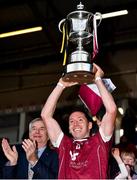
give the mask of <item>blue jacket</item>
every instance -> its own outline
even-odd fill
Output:
[[[58,171],[58,157],[57,152],[56,152],[48,147],[46,147],[46,148],[39,159],[37,163],[32,169],[34,173],[33,178],[34,179],[57,179]],[[28,166],[29,164],[26,158],[26,154],[21,145],[17,145],[16,147],[18,152],[18,160],[17,165],[13,166],[4,166],[3,169],[3,178],[6,179],[28,179]]]

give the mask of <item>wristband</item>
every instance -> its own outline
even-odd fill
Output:
[[[59,82],[56,84],[64,89],[66,87],[60,82]]]
[[[102,77],[96,77],[95,80],[95,82],[102,79],[100,78]]]

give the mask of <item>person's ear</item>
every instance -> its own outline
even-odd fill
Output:
[[[92,130],[92,122],[89,122],[88,126],[90,130],[91,128]]]

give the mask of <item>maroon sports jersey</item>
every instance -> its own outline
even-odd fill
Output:
[[[102,139],[99,132],[93,136],[87,139],[78,140],[74,140],[64,135],[59,147],[59,156],[60,166],[59,175],[59,179],[106,179],[107,177],[108,159],[109,155],[109,151],[111,147],[110,145],[110,141],[105,143]]]

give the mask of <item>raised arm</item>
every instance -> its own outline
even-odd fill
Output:
[[[76,84],[78,83],[70,82],[64,82],[61,78],[54,89],[49,96],[42,110],[41,115],[42,118],[47,128],[48,133],[49,137],[52,142],[56,142],[61,132],[61,129],[58,123],[53,117],[54,112],[57,104],[57,102],[62,93],[65,88]]]
[[[120,156],[120,152],[118,148],[112,148],[112,154],[115,159],[116,160],[119,167],[120,171],[119,175],[114,178],[116,179],[126,179],[128,176],[128,172],[125,165],[122,160]]]
[[[103,77],[104,73],[100,67],[95,64],[92,65],[94,65],[95,73],[95,82],[98,88],[101,95],[102,100],[106,110],[106,112],[102,119],[101,125],[101,129],[103,132],[105,136],[111,136],[113,132],[115,124],[116,116],[117,112],[117,108],[113,98],[111,94],[106,88],[101,78]]]

